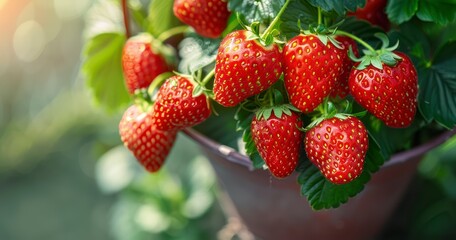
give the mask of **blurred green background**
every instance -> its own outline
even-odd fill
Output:
[[[84,27],[86,15],[94,1],[90,0],[0,0],[0,239],[232,239],[232,234],[239,233],[234,239],[252,239],[233,219],[227,220],[216,198],[218,194],[215,177],[206,159],[200,155],[197,146],[182,134],[169,158],[165,169],[156,175],[147,175],[121,145],[117,130],[120,114],[108,115],[92,104],[90,93],[84,88],[84,80],[80,74],[81,51],[84,41]],[[379,239],[456,239],[454,227],[456,220],[456,140],[430,153],[422,163],[407,195]],[[202,174],[192,175],[196,168]]]

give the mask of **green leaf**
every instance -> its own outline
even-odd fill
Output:
[[[418,6],[419,0],[389,0],[386,8],[386,12],[390,20],[395,23],[400,24],[409,20],[414,16],[418,9]]]
[[[104,34],[97,35],[89,40],[84,47],[83,54],[84,60],[82,70],[85,76],[87,85],[92,92],[94,100],[108,111],[113,112],[127,105],[130,101],[130,97],[126,89],[121,66],[121,57],[123,46],[126,40],[124,34],[120,33],[102,33]]]
[[[153,36],[158,37],[162,33],[167,30],[173,27],[180,25],[180,21],[174,16],[173,9],[173,5],[174,1],[170,0],[152,0],[149,6],[149,14],[147,18],[149,23],[149,27],[148,30]]]
[[[439,24],[443,25],[447,24],[456,20],[456,1],[450,0],[419,0],[419,8],[416,14],[419,19],[425,21],[430,21]]]
[[[381,153],[384,159],[389,159],[391,155],[399,151],[404,150],[409,146],[411,146],[413,138],[413,134],[420,129],[420,123],[414,122],[409,128],[392,128],[388,127],[382,122],[376,118],[372,115],[369,114],[361,118],[368,131],[371,138],[379,147]]]
[[[433,65],[428,68],[419,68],[418,71],[420,89],[419,100],[419,108],[422,114],[428,121],[434,120],[450,130],[456,126],[456,54],[456,41],[452,42],[449,42],[440,48],[434,57]]]
[[[309,161],[305,161],[298,170],[300,173],[298,177],[298,182],[301,186],[301,194],[305,196],[313,209],[318,210],[322,209],[335,208],[348,201],[352,197],[356,195],[364,189],[364,185],[370,180],[371,174],[377,171],[384,164],[384,159],[380,153],[380,149],[379,148],[372,139],[369,139],[369,149],[366,156],[363,173],[357,178],[350,183],[339,185],[334,184],[328,181],[315,166]]]
[[[350,11],[355,11],[358,7],[362,7],[364,6],[366,1],[364,0],[309,0],[308,2],[314,6],[319,7],[323,10],[327,12],[334,11],[340,16],[345,16],[347,10]]]
[[[442,25],[447,24],[456,20],[456,1],[448,0],[390,0],[387,5],[386,10],[388,17],[392,22],[399,24],[409,21],[412,17],[416,15],[420,20],[425,21],[434,22]]]
[[[317,9],[311,5],[305,0],[292,0],[289,4],[287,8],[281,18],[282,23],[280,27],[281,29],[281,33],[285,35],[288,39],[299,34],[301,29],[298,25],[298,21],[301,26],[307,29],[310,24],[314,23],[317,19],[318,13]]]
[[[228,3],[228,7],[230,11],[234,11],[239,13],[243,15],[246,21],[250,24],[254,22],[267,23],[271,22],[278,13],[285,2],[285,0],[260,0],[262,1],[254,0],[230,0]]]
[[[179,53],[181,60],[178,67],[179,72],[183,73],[190,74],[214,62],[216,57],[219,46],[221,39],[210,39],[201,37],[194,33],[190,33],[189,36],[182,40],[179,46]]]

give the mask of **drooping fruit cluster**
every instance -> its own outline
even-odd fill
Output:
[[[320,18],[317,26],[309,25],[309,30],[303,30],[297,35],[288,39],[281,34],[275,20],[261,33],[257,22],[247,27],[241,24],[244,29],[231,32],[222,39],[216,56],[214,68],[202,82],[197,76],[176,75],[165,80],[157,90],[154,98],[146,99],[150,104],[145,107],[132,105],[125,113],[119,125],[120,134],[123,142],[149,171],[157,171],[165,160],[179,131],[202,123],[211,115],[211,98],[224,107],[243,107],[254,105],[248,123],[247,140],[250,145],[254,144],[255,148],[274,178],[283,178],[292,174],[305,154],[309,159],[332,184],[347,184],[361,175],[369,145],[368,135],[365,125],[352,112],[350,106],[355,102],[389,127],[402,128],[411,125],[416,113],[418,88],[417,73],[411,61],[406,55],[395,50],[397,46],[390,47],[386,35],[378,36],[384,45],[379,49],[375,49],[361,39],[349,33],[322,25]],[[159,50],[155,50],[151,41],[144,38],[132,38],[125,45],[122,60],[126,83],[130,93],[148,87],[159,74],[170,70]],[[174,13],[181,21],[191,26],[199,35],[210,38],[218,38],[226,28],[229,14],[226,1],[206,0],[175,0],[173,7]],[[205,85],[212,77],[214,73],[213,88],[208,90]],[[365,47],[361,55],[355,40]],[[310,119],[311,123],[303,129],[303,119]],[[358,12],[369,10],[372,6],[366,5],[365,9]]]
[[[172,76],[166,80],[158,90],[154,103],[148,95],[145,100],[143,95],[139,94],[134,96],[137,103],[129,107],[125,112],[119,124],[119,133],[124,144],[148,171],[155,172],[161,168],[173,145],[179,130],[197,125],[205,120],[210,116],[211,112],[208,96],[202,92],[195,96],[194,90],[198,83],[194,82],[192,76]],[[122,62],[127,89],[132,94],[141,89],[144,94],[144,89],[149,88],[151,84],[159,74],[169,71],[168,66],[160,54],[153,53],[149,35],[142,34],[128,40],[125,45],[122,57]]]
[[[133,105],[125,112],[119,126],[119,130],[121,138],[125,145],[135,156],[142,165],[149,171],[153,172],[158,171],[163,164],[173,144],[179,130],[199,124],[207,119],[211,115],[211,110],[208,97],[204,93],[197,96],[192,95],[195,84],[188,77],[180,76],[174,76],[167,79],[158,91],[156,99],[152,106],[147,107],[149,110],[142,111],[139,106]]]

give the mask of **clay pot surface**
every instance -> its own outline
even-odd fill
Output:
[[[451,136],[456,133],[454,130],[443,134],[425,144],[404,152],[395,155],[376,173],[372,175],[371,181],[367,183],[363,191],[338,208],[318,211],[312,210],[305,197],[301,196],[299,186],[296,180],[297,174],[281,180],[272,177],[268,171],[253,170],[249,159],[245,156],[228,147],[221,145],[193,130],[186,130],[186,134],[197,142],[209,159],[217,175],[222,188],[227,193],[244,224],[257,237],[264,240],[273,239],[371,239],[380,232],[397,205],[416,171],[417,165],[425,153],[444,142]]]

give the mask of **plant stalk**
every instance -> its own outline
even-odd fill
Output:
[[[121,1],[123,17],[125,30],[125,34],[127,39],[130,38],[131,34],[130,29],[129,17],[128,10],[128,0],[123,0]]]
[[[188,26],[184,25],[181,25],[167,30],[161,33],[157,38],[160,42],[164,42],[165,41],[173,36],[184,33],[185,32],[188,30]]]
[[[363,46],[370,51],[374,53],[376,52],[376,50],[366,42],[360,38],[352,34],[341,30],[337,30],[336,33],[336,34],[341,35],[343,35],[351,38],[359,43]]]
[[[215,73],[215,68],[214,68],[205,76],[206,77],[202,80],[201,85],[204,86],[211,80]]]
[[[290,2],[290,0],[286,0],[286,1],[281,9],[277,15],[268,27],[263,33],[260,37],[263,39],[273,30],[275,25],[276,25],[280,18],[282,14],[283,14],[287,7]]]

